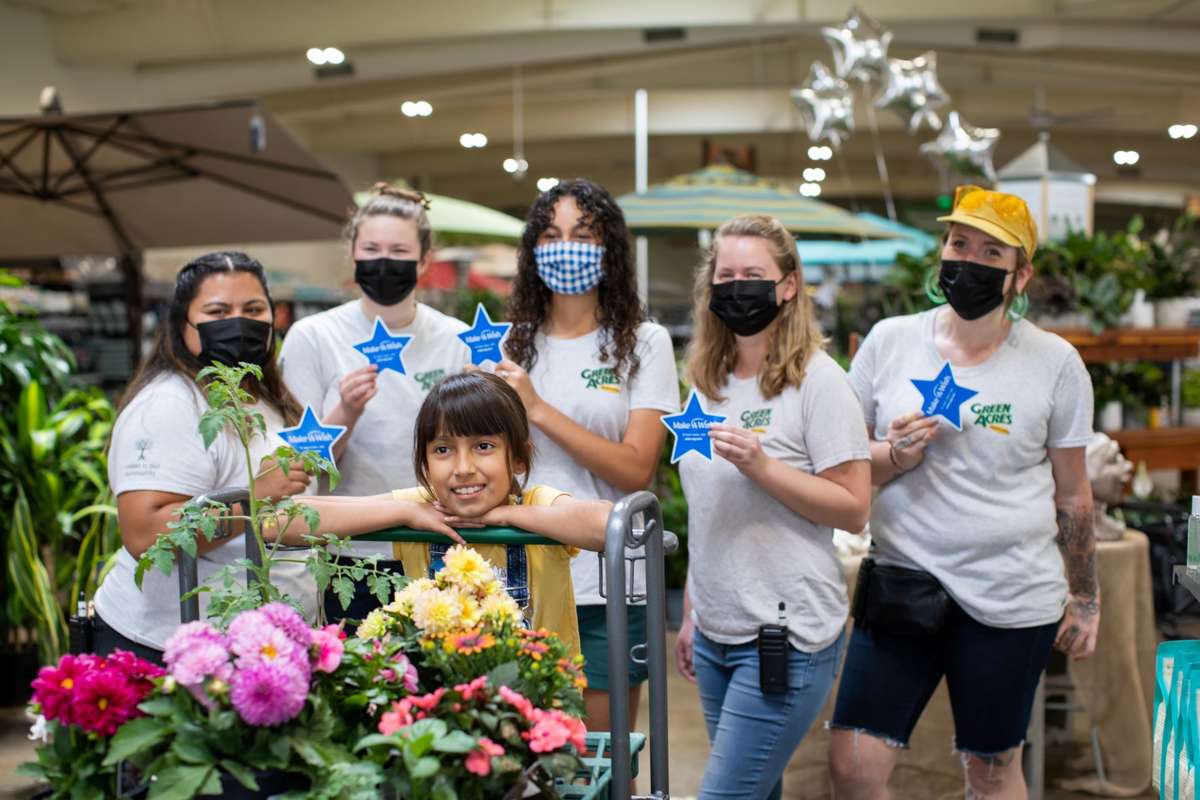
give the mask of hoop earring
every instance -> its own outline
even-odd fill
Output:
[[[1023,292],[1016,295],[1006,312],[1007,318],[1013,322],[1017,322],[1024,318],[1028,310],[1029,304],[1029,299],[1027,294]]]
[[[923,285],[925,294],[930,301],[936,305],[942,305],[946,303],[946,298],[939,284],[940,264],[939,266],[928,269]]]

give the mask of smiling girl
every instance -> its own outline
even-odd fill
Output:
[[[307,497],[298,501],[317,509],[322,520],[318,532],[335,532],[346,537],[400,525],[447,535],[446,544],[395,543],[393,558],[403,562],[405,575],[416,577],[435,573],[452,542],[463,542],[453,528],[512,527],[554,539],[563,545],[519,545],[475,546],[520,606],[528,606],[531,625],[555,632],[575,654],[580,651],[570,564],[578,549],[603,550],[610,501],[582,501],[544,485],[523,485],[533,463],[529,424],[518,394],[501,379],[489,373],[475,371],[449,376],[433,386],[418,413],[414,430],[413,468],[420,486],[367,497]],[[307,530],[301,517],[289,527],[286,542],[300,542]]]

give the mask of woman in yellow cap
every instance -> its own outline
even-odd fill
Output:
[[[883,320],[866,337],[849,373],[862,404],[870,436],[872,482],[880,489],[871,509],[872,558],[863,563],[852,611],[855,621],[832,722],[831,770],[837,799],[887,798],[890,772],[936,686],[945,676],[955,719],[955,746],[966,766],[967,797],[1025,798],[1020,754],[1038,682],[1053,645],[1076,658],[1089,656],[1095,645],[1100,603],[1095,567],[1091,493],[1083,453],[1092,434],[1093,388],[1078,353],[1069,343],[1023,319],[1038,233],[1023,199],[966,185],[958,189],[948,223],[932,297],[945,305],[923,313]]]

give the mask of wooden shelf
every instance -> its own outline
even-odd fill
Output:
[[[1135,463],[1145,461],[1149,469],[1171,469],[1196,470],[1200,465],[1200,427],[1167,427],[1154,429],[1113,431],[1108,434],[1121,446],[1126,458]]]
[[[1108,329],[1097,334],[1088,329],[1049,329],[1076,347],[1085,363],[1100,363],[1118,361],[1137,361],[1166,362],[1200,356],[1200,328],[1151,328],[1147,329]]]

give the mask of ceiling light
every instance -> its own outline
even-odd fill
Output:
[[[1191,139],[1197,134],[1198,130],[1196,125],[1187,123],[1173,124],[1168,129],[1168,133],[1171,139]]]
[[[408,117],[426,117],[431,115],[433,108],[427,101],[421,100],[419,101],[404,101],[401,105],[401,112]]]
[[[517,159],[510,157],[503,160],[503,164],[502,164],[504,171],[511,174],[517,172],[519,165]]]
[[[810,182],[802,183],[799,190],[802,195],[806,197],[818,197],[821,193],[821,188],[819,184]]]
[[[823,181],[826,177],[826,173],[824,169],[818,167],[814,168],[807,168],[803,170],[803,179],[807,182],[818,182]]]
[[[401,105],[401,112],[408,117],[413,117],[417,116],[416,103],[412,101],[404,101]]]
[[[323,55],[326,63],[333,65],[341,65],[345,60],[345,56],[343,52],[337,48],[333,47],[328,47],[323,50]]]
[[[488,141],[486,135],[477,132],[475,133],[463,133],[459,140],[461,145],[465,148],[481,148],[486,146]]]
[[[432,114],[433,109],[430,103],[424,100],[420,100],[415,103],[417,114],[418,116],[427,117]]]
[[[1125,166],[1131,166],[1137,164],[1140,159],[1140,154],[1134,150],[1118,150],[1113,153],[1113,160],[1115,164]]]
[[[326,51],[320,48],[313,47],[308,49],[306,55],[307,59],[313,64],[319,66],[327,63]]]
[[[539,192],[546,192],[558,185],[559,181],[556,177],[543,177],[538,179],[536,185]]]

